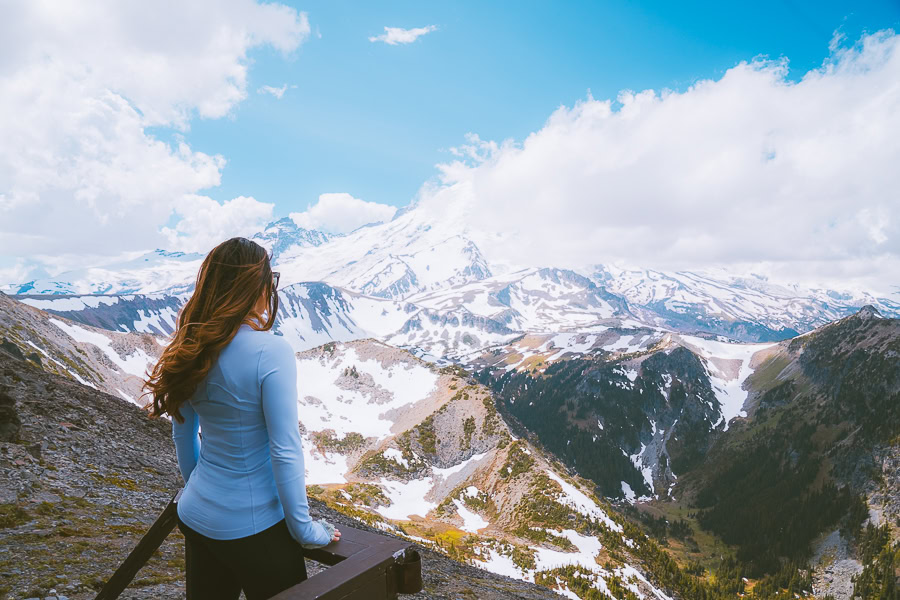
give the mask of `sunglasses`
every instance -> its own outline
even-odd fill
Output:
[[[278,289],[278,287],[280,279],[280,272],[274,272],[273,270],[272,274],[273,280],[273,291]]]

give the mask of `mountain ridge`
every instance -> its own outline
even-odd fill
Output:
[[[439,220],[417,206],[397,213],[389,222],[373,224],[340,236],[301,228],[287,217],[272,222],[251,237],[269,249],[285,285],[307,281],[319,281],[366,296],[401,301],[466,295],[481,284],[494,289],[516,268],[491,264],[479,249],[463,215],[445,215]],[[557,269],[550,265],[543,269],[591,280],[601,298],[621,306],[644,324],[685,333],[699,332],[722,335],[746,342],[779,341],[810,330],[871,304],[888,316],[900,316],[900,301],[866,292],[851,292],[777,285],[757,276],[737,276],[723,272],[628,270],[599,265],[577,269]],[[202,255],[157,250],[134,259],[62,273],[58,276],[2,286],[3,292],[18,294],[161,294],[175,296],[190,292]],[[564,319],[554,325],[563,332],[569,323]],[[516,320],[514,316],[498,315],[502,319]]]

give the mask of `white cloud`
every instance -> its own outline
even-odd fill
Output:
[[[369,37],[369,42],[383,42],[389,45],[408,44],[414,42],[418,37],[434,31],[438,28],[434,25],[429,25],[424,27],[408,29],[384,26],[384,34]]]
[[[168,247],[190,252],[207,252],[219,243],[231,237],[243,235],[248,237],[259,230],[272,219],[274,204],[260,202],[251,197],[238,197],[221,204],[205,196],[192,195],[186,197],[175,209],[180,219],[173,228],[163,227],[162,232],[168,240]]]
[[[257,93],[262,94],[269,94],[280,100],[284,95],[288,89],[294,89],[298,86],[294,85],[289,86],[285,83],[280,87],[275,87],[267,85],[264,85],[257,89]]]
[[[32,270],[29,265],[23,258],[2,260],[4,259],[0,258],[0,286],[4,282],[21,282],[28,281]]]
[[[701,81],[684,92],[622,92],[616,101],[588,99],[555,111],[542,128],[519,143],[496,144],[471,136],[466,146],[454,152],[461,158],[440,166],[441,182],[422,189],[420,205],[438,211],[455,202],[465,206],[484,252],[500,263],[580,266],[616,262],[655,268],[748,267],[783,279],[861,284],[884,289],[900,282],[900,111],[900,38],[889,31],[867,36],[851,48],[833,44],[832,56],[796,83],[787,79],[787,61],[758,61],[737,65],[718,80]]]
[[[218,185],[225,158],[194,151],[182,141],[164,142],[147,131],[152,125],[185,129],[192,118],[217,118],[228,114],[247,94],[248,50],[266,44],[289,54],[310,34],[307,16],[280,4],[261,4],[248,0],[190,2],[123,3],[110,0],[72,4],[40,1],[8,4],[0,21],[0,177],[0,256],[13,257],[124,251],[161,246],[167,238],[160,231],[179,203],[194,205],[198,191]],[[218,220],[231,223],[226,202]],[[184,224],[177,234],[182,240],[191,227]]]
[[[335,233],[346,233],[364,225],[377,222],[384,222],[390,220],[396,212],[396,207],[358,199],[347,193],[328,193],[320,195],[316,203],[302,212],[290,214],[290,218],[299,226],[308,229],[315,229]]]

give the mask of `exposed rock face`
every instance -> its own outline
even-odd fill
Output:
[[[835,600],[851,600],[853,591],[853,577],[857,576],[862,570],[862,566],[859,561],[852,557],[848,542],[836,529],[817,541],[814,554],[809,564],[814,568],[813,583],[813,590],[817,597],[833,596]]]
[[[17,440],[21,423],[16,412],[14,400],[4,391],[0,389],[0,442],[13,442]]]

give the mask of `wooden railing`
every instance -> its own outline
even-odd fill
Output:
[[[341,525],[341,540],[319,549],[302,551],[307,558],[330,566],[306,580],[274,596],[272,600],[386,600],[396,598],[399,593],[415,593],[422,590],[421,559],[410,543],[397,539]],[[117,598],[174,528],[177,522],[176,507],[181,491],[172,499],[151,527],[101,590],[94,600],[113,600]]]

